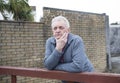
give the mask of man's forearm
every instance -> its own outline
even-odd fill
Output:
[[[55,66],[58,65],[60,58],[62,54],[62,53],[59,52],[55,49],[51,55],[47,55],[49,56],[45,58],[44,63],[45,67],[48,69],[54,69]]]
[[[65,63],[57,65],[55,69],[58,70],[69,72],[81,72],[82,70],[73,63],[72,62],[70,63]]]

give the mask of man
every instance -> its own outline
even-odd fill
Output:
[[[90,61],[86,55],[84,46],[82,38],[80,36],[72,34],[71,32],[70,34],[70,26],[69,22],[65,17],[61,16],[58,16],[54,18],[53,17],[51,25],[53,34],[53,37],[50,37],[46,42],[46,48],[44,62],[45,67],[50,70],[57,70],[69,72],[83,72],[87,71],[88,72],[92,72],[94,70],[93,66]],[[63,81],[63,83],[68,83],[64,81]]]

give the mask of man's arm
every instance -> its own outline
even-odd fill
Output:
[[[68,32],[65,32],[61,37],[60,39],[56,39],[56,46],[54,50],[55,51],[51,51],[51,46],[52,46],[49,39],[46,44],[46,49],[44,63],[46,68],[51,69],[55,69],[53,68],[59,64],[59,61],[62,54],[62,50],[66,43],[67,42]]]
[[[52,46],[50,42],[50,39],[48,39],[46,43],[46,48],[45,53],[44,64],[47,69],[53,69],[57,66],[55,65],[58,65],[59,60],[62,54],[62,53],[58,51],[57,51],[55,48],[52,52],[51,47]]]

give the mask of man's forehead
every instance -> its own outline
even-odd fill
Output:
[[[52,27],[59,26],[65,26],[66,25],[65,22],[61,21],[56,21],[52,23]]]

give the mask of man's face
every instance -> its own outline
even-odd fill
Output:
[[[61,38],[61,37],[65,32],[69,32],[69,28],[64,25],[66,24],[62,21],[56,21],[55,23],[54,21],[52,28],[53,36],[57,39]]]

